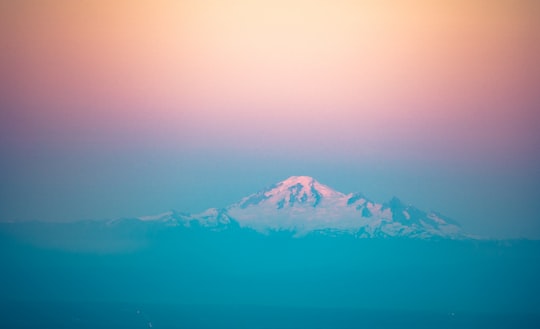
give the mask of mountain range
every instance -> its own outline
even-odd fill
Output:
[[[385,203],[376,203],[360,193],[352,193],[346,194],[335,190],[308,176],[292,176],[267,188],[243,198],[238,202],[221,209],[211,208],[201,213],[193,214],[172,211],[157,215],[140,217],[137,220],[159,222],[169,226],[204,227],[214,230],[221,230],[238,226],[266,234],[278,231],[292,232],[297,237],[313,234],[334,235],[350,235],[360,238],[385,237],[399,237],[428,238],[437,237],[457,239],[467,237],[458,223],[436,212],[424,211],[411,205],[405,204],[395,197]]]
[[[538,328],[538,318],[531,318],[527,314],[540,314],[540,241],[478,239],[464,233],[458,224],[439,214],[422,210],[393,198],[385,203],[376,203],[360,193],[341,193],[309,177],[296,176],[277,183],[221,209],[210,209],[198,214],[171,212],[147,217],[61,222],[32,221],[0,222],[0,303],[4,302],[2,323],[15,324],[7,327],[29,327],[27,318],[44,327],[87,328],[92,326],[143,327],[133,322],[105,322],[110,311],[95,312],[87,302],[97,301],[107,306],[119,301],[126,304],[131,315],[141,317],[147,313],[137,312],[144,303],[154,305],[153,317],[161,313],[157,310],[167,304],[175,305],[168,316],[170,325],[166,326],[163,317],[154,327],[215,328],[229,318],[226,328],[249,328],[262,326],[288,328],[297,327],[334,328],[367,324],[363,315],[350,323],[339,310],[346,309],[356,314],[361,310],[384,310],[369,327],[388,328],[386,310],[398,310],[400,315],[412,310],[422,310],[422,318],[438,319],[423,327],[464,328],[486,327],[507,328]],[[262,321],[247,325],[246,313],[251,320],[250,310],[238,305],[264,305],[290,308],[291,312],[284,315],[282,327],[264,321],[282,316],[274,307],[261,313]],[[313,315],[327,308],[332,312],[323,322],[304,320],[291,325],[290,316],[306,307],[314,309]],[[51,320],[50,304],[58,301],[65,302],[57,311],[68,322],[48,325]],[[505,315],[488,323],[480,323],[469,315],[475,312]],[[231,305],[240,314],[231,319],[229,312],[211,312],[211,305]],[[18,301],[43,302],[43,310],[21,307]],[[392,327],[419,328],[417,321],[399,321]],[[193,313],[200,323],[187,320],[192,312],[188,305],[202,306],[201,312]],[[82,314],[99,319],[100,323],[80,322]],[[512,312],[520,314],[520,318],[506,318]],[[443,319],[433,318],[434,311],[444,315]],[[86,313],[72,307],[77,301]],[[464,319],[472,319],[472,325],[463,324]]]

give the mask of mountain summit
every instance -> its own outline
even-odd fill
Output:
[[[308,176],[293,176],[266,189],[251,195],[241,200],[236,206],[244,209],[254,205],[270,205],[275,206],[279,209],[285,208],[289,208],[297,206],[309,206],[316,207],[320,205],[322,201],[335,200],[343,197],[345,195],[327,186],[320,183],[313,178]]]
[[[321,234],[347,234],[362,238],[373,237],[408,237],[427,238],[434,237],[457,238],[465,236],[457,223],[435,212],[425,212],[411,205],[407,205],[395,198],[386,203],[377,203],[370,200],[360,193],[345,194],[329,187],[308,176],[293,176],[249,196],[223,209],[211,209],[197,215],[170,213],[155,216],[140,218],[146,220],[160,220],[180,225],[189,226],[195,223],[206,227],[223,228],[234,223],[242,227],[250,228],[263,233],[270,233],[274,231],[290,231],[299,236],[316,233]]]

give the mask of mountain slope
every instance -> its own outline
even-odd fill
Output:
[[[360,238],[375,237],[407,237],[428,238],[433,237],[460,238],[465,236],[457,223],[434,212],[425,212],[413,206],[403,204],[397,197],[384,204],[373,202],[360,193],[344,194],[307,176],[292,176],[285,180],[244,198],[238,202],[223,209],[210,209],[200,214],[193,215],[170,212],[161,215],[141,218],[143,220],[157,220],[173,225],[191,226],[195,224],[214,229],[226,229],[229,225],[237,224],[242,227],[250,228],[262,233],[268,233],[274,231],[292,231],[297,237],[313,233],[326,234],[349,234]]]

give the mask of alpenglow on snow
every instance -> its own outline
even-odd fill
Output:
[[[225,229],[233,225],[251,229],[266,234],[277,231],[289,231],[298,237],[310,234],[340,235],[345,234],[361,238],[384,237],[402,237],[425,238],[437,237],[450,238],[461,238],[466,237],[458,223],[435,212],[427,212],[403,203],[395,197],[386,203],[376,203],[360,193],[344,194],[329,187],[308,176],[293,176],[247,197],[223,209],[212,208],[198,214],[169,212],[158,215],[138,218],[145,221],[158,221],[169,225],[189,227],[195,225],[217,230]]]

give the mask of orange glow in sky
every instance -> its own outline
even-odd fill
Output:
[[[164,126],[185,131],[203,129],[231,137],[232,144],[257,133],[280,144],[294,135],[300,126],[318,129],[321,140],[332,140],[346,149],[352,147],[343,140],[374,140],[375,145],[389,139],[380,133],[392,129],[395,138],[416,142],[436,132],[447,145],[469,142],[496,145],[494,141],[514,143],[531,137],[521,135],[538,116],[533,108],[540,74],[536,62],[540,55],[540,5],[533,1],[379,1],[268,1],[264,0],[198,1],[59,1],[15,1],[2,3],[3,85],[10,102],[39,125],[83,128],[89,124],[107,130],[107,122],[119,122],[132,118],[134,123],[127,130],[153,130]]]

